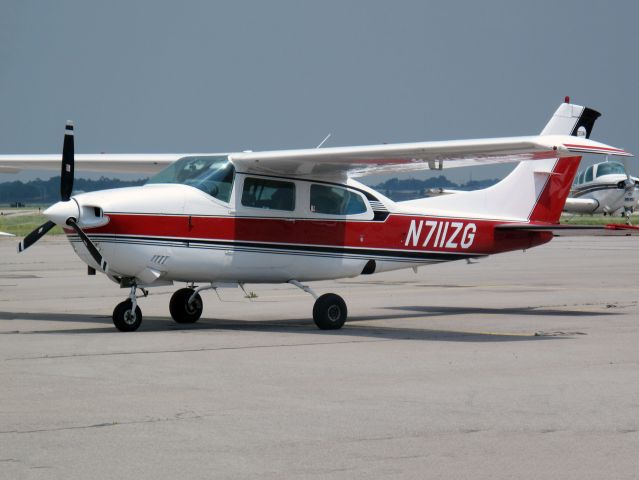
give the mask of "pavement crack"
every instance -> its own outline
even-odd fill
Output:
[[[373,339],[371,340],[354,340],[326,342],[313,342],[285,344],[251,345],[247,346],[223,347],[208,347],[188,349],[173,349],[145,351],[115,352],[87,353],[36,356],[28,357],[11,357],[4,360],[6,361],[29,360],[54,359],[69,358],[112,356],[133,355],[160,354],[185,353],[216,351],[239,350],[277,348],[289,347],[320,346],[344,344],[387,342],[393,339]]]
[[[82,430],[113,427],[120,426],[146,424],[170,422],[203,418],[202,415],[198,415],[193,412],[181,412],[171,417],[159,418],[154,418],[139,420],[106,422],[87,425],[79,425],[64,427],[47,428],[26,430],[18,430],[0,431],[0,434],[21,434],[44,433],[75,430]],[[5,461],[16,461],[18,460],[9,459]]]
[[[553,337],[570,336],[583,335],[587,335],[586,333],[577,331],[536,331],[533,336]]]

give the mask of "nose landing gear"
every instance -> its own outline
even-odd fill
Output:
[[[133,284],[130,289],[129,299],[122,302],[115,307],[112,318],[115,326],[118,330],[125,332],[129,332],[137,330],[141,324],[143,318],[141,310],[137,305],[137,299],[136,295],[137,285]],[[141,289],[145,297],[148,293],[145,289]]]

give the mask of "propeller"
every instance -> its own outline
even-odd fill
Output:
[[[21,252],[28,248],[35,243],[50,230],[56,225],[53,221],[48,221],[41,225],[36,229],[30,233],[19,243],[18,248],[18,252]]]
[[[630,174],[628,166],[627,158],[623,159],[624,170],[626,175],[626,179],[618,183],[618,188],[624,190],[622,195],[623,201],[624,215],[626,219],[626,223],[630,226],[630,214],[633,212],[636,200],[635,195],[635,191],[636,183]]]
[[[76,221],[73,217],[67,218],[66,224],[73,228],[78,235],[93,258],[103,271],[108,271],[108,265],[106,261],[98,250],[95,245],[88,237],[78,225]]]
[[[50,220],[41,225],[29,234],[19,243],[18,252],[24,251],[40,239],[57,224],[71,227],[78,235],[92,257],[105,273],[108,269],[108,265],[95,245],[78,225],[79,209],[77,202],[71,200],[71,195],[73,190],[74,176],[74,129],[72,121],[67,121],[64,138],[63,146],[61,170],[60,196],[61,201],[48,208],[44,213]]]
[[[67,121],[64,138],[63,147],[61,171],[60,199],[65,202],[70,200],[71,194],[73,189],[74,175],[74,127],[72,121]]]

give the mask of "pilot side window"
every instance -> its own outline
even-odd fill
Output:
[[[310,191],[310,211],[314,213],[334,215],[351,215],[365,213],[367,210],[366,205],[362,197],[356,193],[340,187],[312,184]]]
[[[184,157],[176,161],[149,179],[146,184],[182,184],[196,188],[223,202],[229,202],[235,177],[235,170],[233,164],[229,162],[228,157],[224,156],[202,156]]]
[[[591,182],[593,179],[593,166],[589,166],[585,173],[584,183],[585,182]]]
[[[618,174],[625,174],[625,169],[623,165],[615,162],[607,162],[598,164],[597,169],[596,177],[600,177],[605,175]]]
[[[243,206],[258,208],[291,211],[295,210],[295,183],[289,182],[251,177],[247,177],[244,182],[241,202]]]

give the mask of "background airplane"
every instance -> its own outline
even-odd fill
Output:
[[[626,162],[622,163],[614,161],[606,161],[589,166],[578,174],[576,178],[564,208],[564,212],[580,214],[596,214],[613,215],[619,213],[626,217],[626,223],[630,224],[630,216],[636,207],[639,196],[637,190],[639,178],[631,176],[628,170]]]

